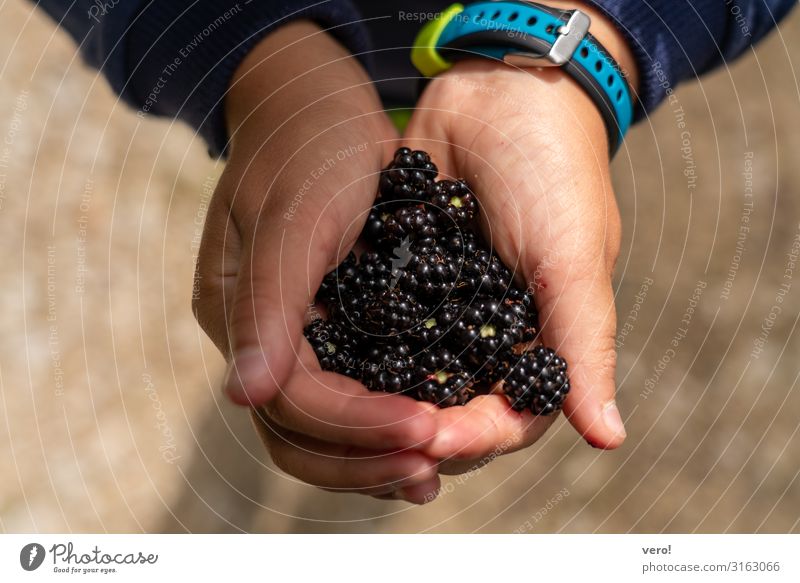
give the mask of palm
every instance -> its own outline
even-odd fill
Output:
[[[619,220],[610,180],[605,130],[587,97],[566,85],[561,97],[551,81],[487,63],[465,63],[431,84],[421,100],[405,135],[414,145],[433,153],[445,178],[465,177],[480,199],[484,234],[522,285],[533,287],[542,320],[544,341],[570,361],[572,390],[564,410],[588,442],[604,447],[615,447],[624,436],[609,432],[602,419],[603,405],[613,394],[614,349],[613,342],[615,317],[610,279],[619,244]],[[479,401],[462,411],[443,411],[440,416],[459,423],[464,434],[478,436],[485,425],[497,441],[481,440],[493,448],[509,441],[523,445],[542,433],[549,421],[520,418],[498,399]],[[517,439],[521,427],[528,427],[524,443]],[[476,457],[486,453],[475,448]]]

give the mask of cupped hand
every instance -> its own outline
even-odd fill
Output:
[[[592,446],[611,449],[620,446],[626,435],[615,401],[615,311],[611,277],[620,246],[620,221],[610,178],[607,134],[601,118],[592,102],[573,81],[557,70],[522,70],[486,61],[464,61],[430,83],[420,101],[405,135],[411,145],[430,152],[445,179],[465,178],[481,202],[484,234],[522,285],[532,289],[540,315],[544,343],[559,352],[569,363],[571,391],[563,408],[571,423]],[[437,414],[439,433],[427,451],[433,456],[448,458],[454,472],[531,444],[543,434],[552,419],[513,412],[503,397],[486,395],[461,408],[448,409]]]
[[[455,65],[451,70],[431,81],[421,98],[406,132],[407,142],[431,152],[446,178],[465,178],[480,199],[483,232],[506,264],[514,270],[517,281],[534,292],[545,344],[557,350],[568,362],[571,389],[564,406],[565,414],[578,433],[593,447],[616,449],[627,436],[615,399],[615,312],[612,276],[620,248],[621,226],[610,175],[607,132],[597,108],[583,90],[559,68],[521,69],[485,60],[469,60]],[[462,408],[447,409],[437,414],[438,435],[425,452],[446,460],[439,469],[455,474],[529,445],[542,436],[554,419],[513,412],[503,397],[490,395],[475,399]],[[637,64],[623,36],[606,17],[589,3],[573,0],[543,0],[562,9],[580,8],[592,17],[592,32],[618,62],[634,91],[638,86]]]
[[[249,53],[235,73],[225,105],[231,141],[230,157],[211,202],[198,260],[193,307],[197,320],[229,361],[223,389],[234,402],[257,408],[257,425],[277,465],[303,481],[325,488],[417,500],[438,487],[437,460],[417,451],[432,439],[436,430],[431,407],[400,397],[370,395],[359,383],[321,370],[302,332],[322,277],[347,254],[359,234],[376,193],[379,172],[396,135],[367,76],[355,58],[316,25],[298,21],[272,32]]]

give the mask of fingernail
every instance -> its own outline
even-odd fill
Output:
[[[603,413],[603,420],[608,430],[621,437],[626,437],[627,435],[622,418],[615,402],[616,401],[610,401],[604,406]]]
[[[438,496],[441,488],[438,486],[432,489],[424,489],[424,485],[409,486],[395,491],[394,495],[397,499],[418,505],[425,505],[435,500]]]
[[[233,402],[243,405],[260,404],[253,402],[252,394],[248,395],[248,388],[252,392],[259,382],[264,382],[265,360],[263,352],[257,349],[248,349],[234,356],[226,371],[223,383],[223,390]]]

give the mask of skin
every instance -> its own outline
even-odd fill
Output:
[[[565,415],[580,434],[595,447],[610,449],[620,446],[626,434],[614,402],[615,322],[611,276],[619,250],[620,223],[610,178],[606,130],[594,105],[576,84],[559,70],[523,70],[479,60],[462,62],[429,84],[402,139],[396,134],[364,69],[331,37],[312,23],[300,21],[285,25],[262,40],[243,61],[234,76],[225,106],[232,143],[230,158],[211,203],[198,261],[200,292],[192,305],[199,322],[229,361],[223,389],[235,403],[252,407],[255,424],[275,464],[294,477],[325,489],[424,503],[435,498],[441,474],[457,474],[534,443],[555,420],[513,412],[502,395],[481,396],[463,407],[442,410],[404,397],[369,393],[359,382],[321,370],[301,332],[321,278],[352,249],[374,199],[379,172],[401,143],[429,150],[444,176],[466,178],[481,198],[484,232],[522,285],[534,286],[546,344],[555,348],[569,361],[572,389],[565,405]],[[594,22],[592,30],[636,83],[634,60],[617,31],[589,7]],[[310,185],[297,200],[298,188],[308,180]],[[568,8],[577,4],[550,2]],[[335,162],[319,169],[327,158]]]

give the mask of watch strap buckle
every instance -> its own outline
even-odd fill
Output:
[[[574,10],[566,23],[561,25],[556,31],[558,36],[547,53],[539,55],[525,52],[510,52],[503,56],[505,62],[514,66],[528,67],[532,66],[543,67],[562,66],[571,59],[580,44],[587,36],[591,23],[591,18],[585,13],[579,10]]]

